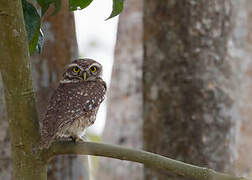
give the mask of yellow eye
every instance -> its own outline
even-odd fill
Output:
[[[95,66],[91,66],[93,67],[90,67],[90,71],[92,72],[96,72],[97,68]]]
[[[74,73],[78,73],[80,70],[81,69],[77,67],[73,67],[73,71]]]

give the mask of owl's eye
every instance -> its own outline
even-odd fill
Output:
[[[73,67],[72,71],[75,73],[78,73],[80,70],[81,69],[77,67]]]
[[[96,72],[97,71],[97,67],[96,66],[92,66],[91,68],[90,66],[90,71],[92,72]]]

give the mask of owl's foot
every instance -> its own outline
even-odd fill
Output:
[[[84,142],[86,140],[84,138],[77,136],[79,137],[75,137],[71,136],[70,138],[74,141],[73,142],[77,143],[78,142]]]

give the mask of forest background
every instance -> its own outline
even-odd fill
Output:
[[[124,4],[124,9],[119,19],[111,84],[107,98],[107,120],[102,137],[93,136],[93,140],[99,141],[146,150],[188,163],[211,168],[218,171],[245,176],[251,176],[250,150],[251,144],[251,105],[250,94],[252,86],[250,78],[251,74],[251,31],[252,3],[248,0],[233,1],[229,0],[197,1],[192,0],[170,1],[157,1],[153,2],[149,0],[139,1],[126,0]],[[33,81],[36,92],[39,120],[43,117],[50,95],[56,87],[65,65],[85,51],[79,54],[77,45],[74,18],[73,14],[68,11],[68,1],[62,1],[60,10],[55,15],[49,16],[56,10],[51,6],[44,16],[41,26],[44,32],[44,41],[42,54],[33,53],[31,57]],[[95,172],[88,172],[82,156],[62,156],[52,160],[48,173],[48,179],[86,179],[88,176],[99,179],[174,179],[173,175],[161,170],[152,170],[141,165],[123,161],[106,159],[94,160]],[[11,179],[11,160],[10,139],[4,95],[4,87],[2,81],[0,86],[1,96],[0,107],[1,117],[0,126],[1,130],[0,149],[1,153],[0,170],[0,179]],[[5,17],[1,8],[0,11],[1,18]],[[36,47],[38,51],[41,47]],[[102,64],[103,59],[99,59]]]

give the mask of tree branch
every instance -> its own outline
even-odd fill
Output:
[[[250,179],[239,177],[235,177],[222,173],[216,172],[213,170],[192,165],[188,164],[175,160],[156,154],[140,150],[136,150],[128,148],[125,148],[118,146],[92,142],[76,143],[68,141],[62,141],[58,142],[55,142],[48,150],[44,150],[41,154],[46,161],[48,161],[53,157],[59,155],[66,155],[70,154],[81,155],[90,155],[107,157],[141,163],[154,168],[160,168],[179,175],[190,178],[194,178],[198,180],[248,180]]]

